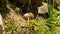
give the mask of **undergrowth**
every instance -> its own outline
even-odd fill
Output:
[[[13,34],[14,31],[18,32],[19,34],[23,33],[21,34],[57,34],[56,29],[57,31],[57,26],[56,25],[58,21],[59,23],[60,19],[57,15],[58,13],[59,12],[55,9],[54,9],[53,5],[48,3],[49,5],[49,9],[48,7],[49,11],[48,9],[49,18],[45,19],[41,21],[38,21],[38,15],[34,20],[30,20],[28,17],[28,21],[26,22],[28,22],[27,27],[23,27],[23,28],[19,25],[21,24],[16,23],[8,22],[4,25],[6,26],[5,29],[6,32],[10,32],[10,34]]]

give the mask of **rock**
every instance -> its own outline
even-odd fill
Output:
[[[43,14],[48,12],[48,7],[47,3],[42,3],[43,5],[39,7],[38,8],[38,14]]]
[[[27,22],[23,19],[21,15],[16,13],[15,10],[13,10],[10,6],[12,5],[8,4],[7,3],[7,8],[11,11],[7,14],[6,15],[8,16],[6,17],[12,20],[13,20],[14,23],[19,23],[21,27],[22,26],[26,26],[27,24]]]
[[[4,34],[3,30],[4,30],[2,18],[1,13],[0,16],[0,34]]]
[[[28,20],[28,18],[33,19],[34,17],[35,16],[31,13],[25,13],[23,16],[24,19]]]

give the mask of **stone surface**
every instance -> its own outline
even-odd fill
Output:
[[[38,8],[38,12],[39,14],[43,14],[48,12],[48,7],[47,3],[42,3],[43,5],[39,7]]]
[[[25,13],[23,16],[24,19],[27,20],[29,19],[27,18],[31,19],[35,18],[34,17],[33,13]]]
[[[3,24],[1,13],[0,14],[0,34],[4,34],[3,29],[4,31]]]
[[[12,5],[8,4],[7,3],[7,7],[9,10],[10,11],[8,15],[7,13],[7,17],[11,19],[16,23],[18,23],[22,26],[26,26],[27,24],[26,25],[27,22],[23,19],[21,15],[16,13],[15,10],[13,10],[10,6]]]

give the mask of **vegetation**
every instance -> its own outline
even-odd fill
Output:
[[[59,7],[60,7],[60,5],[56,6],[56,8],[55,8],[54,1],[52,2],[52,0],[45,0],[45,1],[40,0],[41,2],[46,2],[48,4],[48,14],[49,15],[48,18],[43,17],[43,20],[42,21],[38,20],[39,18],[38,18],[39,16],[38,13],[34,13],[35,10],[38,10],[36,8],[38,4],[36,3],[36,5],[33,3],[33,1],[31,2],[32,4],[30,4],[30,1],[29,4],[26,3],[25,2],[28,2],[28,1],[24,1],[24,2],[23,1],[21,5],[19,5],[20,3],[18,2],[18,0],[15,0],[14,3],[13,2],[11,3],[11,7],[10,8],[12,8],[14,10],[14,12],[19,13],[19,14],[16,14],[16,15],[18,15],[18,17],[15,16],[17,19],[14,18],[14,19],[13,18],[9,18],[7,17],[7,14],[9,15],[9,13],[10,11],[7,10],[11,10],[6,7],[7,4],[10,4],[9,1],[11,2],[10,0],[0,0],[0,12],[2,14],[3,20],[4,21],[4,27],[6,28],[4,29],[5,34],[59,34],[60,33],[60,31],[59,31],[60,29],[59,28],[60,27],[60,8]],[[25,20],[27,23],[26,22],[27,26],[21,26],[21,23],[20,20],[18,20],[18,17],[20,17],[20,15],[21,15],[20,12],[22,11],[23,14],[28,13],[28,12],[32,12],[34,14],[35,17],[33,19],[31,19],[28,17],[28,20]],[[60,4],[59,2],[60,2],[59,0],[56,0]],[[24,5],[24,7],[22,7],[22,4]],[[42,15],[47,16],[45,14]],[[12,15],[15,14],[15,13],[12,14],[11,12]],[[22,16],[24,16],[22,15],[21,17],[23,18]],[[5,14],[2,13],[4,12]],[[39,6],[41,6],[40,4]],[[38,1],[36,0],[39,3]],[[18,20],[18,23],[17,20]],[[33,7],[31,8],[31,7]],[[27,9],[27,8],[29,8]],[[2,12],[2,11],[4,11]],[[39,12],[37,11],[37,12]],[[21,0],[20,0],[21,1]],[[31,0],[30,0],[31,1]],[[17,1],[17,2],[16,2]],[[17,2],[18,2],[18,3]],[[25,4],[24,3],[25,3]],[[18,5],[17,5],[18,4]],[[27,4],[27,5],[26,4]],[[33,5],[32,4],[33,4]],[[35,6],[34,5],[35,5]],[[35,7],[35,8],[34,7]],[[23,12],[24,11],[24,12]],[[26,11],[27,11],[27,12]],[[8,12],[8,13],[7,12]],[[5,15],[6,14],[6,15]],[[9,16],[10,17],[10,16]],[[14,17],[14,16],[13,16]],[[23,25],[24,25],[24,24]]]

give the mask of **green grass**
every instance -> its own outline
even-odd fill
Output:
[[[27,23],[28,21],[28,23],[26,28],[21,28],[21,26],[17,23],[18,24],[10,22],[9,22],[5,24],[6,28],[5,26],[6,30],[5,29],[6,32],[10,31],[16,31],[17,32],[29,34],[29,33],[32,34],[59,34],[58,28],[60,30],[58,26],[56,26],[57,22],[58,24],[60,20],[60,18],[57,17],[58,11],[55,9],[54,8],[53,4],[49,4],[48,2],[49,6],[48,10],[49,9],[48,11],[49,17],[50,18],[45,19],[41,21],[38,21],[38,17],[37,19],[38,15],[34,20],[30,20],[29,17]],[[26,30],[30,31],[28,32],[24,31]],[[16,10],[19,11],[17,9],[19,9],[18,7]],[[60,13],[59,12],[59,14],[60,14]],[[11,32],[11,33],[12,33],[13,32]]]

